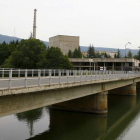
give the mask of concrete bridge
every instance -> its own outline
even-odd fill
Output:
[[[115,111],[111,106],[109,109],[109,115],[89,115],[85,114],[82,115],[78,113],[74,114],[76,113],[63,112],[63,116],[59,111],[50,110],[48,114],[49,114],[50,120],[50,129],[49,133],[45,132],[44,132],[40,135],[35,136],[30,140],[45,138],[54,138],[55,140],[56,136],[58,140],[63,139],[65,139],[67,135],[70,135],[69,139],[72,138],[73,133],[75,133],[76,138],[75,139],[81,138],[81,137],[85,136],[85,131],[87,131],[90,127],[93,131],[89,131],[89,137],[86,138],[87,140],[92,138],[97,139],[101,139],[105,134],[108,140],[111,136],[112,140],[113,139],[117,139],[118,135],[120,135],[130,124],[130,128],[133,119],[134,121],[137,115],[138,117],[139,111],[140,102],[137,102],[137,97],[135,96],[129,96],[131,97],[123,96],[117,96],[111,95],[111,101],[109,97],[109,103],[113,102],[115,107]],[[0,117],[8,115],[17,113],[18,112],[22,112],[26,110],[30,110],[33,105],[35,108],[35,101],[37,105],[37,100],[42,100],[45,93],[42,92],[40,96],[38,96],[37,97],[38,93],[24,94],[22,94],[14,96],[4,96],[0,98]],[[125,108],[120,109],[122,105],[127,106],[127,109]],[[115,101],[118,101],[119,99],[119,104]],[[56,135],[54,135],[54,132],[56,132]],[[70,132],[71,129],[72,133],[68,133]],[[115,116],[115,113],[113,112],[117,112]],[[63,135],[61,133],[65,132]],[[112,138],[112,135],[115,136]],[[118,98],[117,100],[115,99]],[[124,126],[122,127],[119,126]]]
[[[31,103],[27,108],[25,99],[22,103],[25,103],[25,107],[21,109],[23,113],[23,111],[29,110],[45,106],[53,105],[52,107],[56,109],[62,109],[66,110],[86,112],[95,113],[107,113],[108,107],[108,97],[107,99],[108,94],[136,95],[136,87],[140,86],[139,81],[140,83],[140,72],[136,71],[127,72],[121,71],[79,71],[73,70],[75,71],[65,70],[27,70],[4,70],[4,75],[2,72],[2,77],[0,80],[0,96],[4,96],[8,95],[15,99],[17,98],[10,95],[17,95],[21,94],[24,100],[24,96],[28,96]],[[13,112],[12,108],[10,112],[14,113]],[[11,102],[14,104],[14,101]],[[6,76],[9,75],[9,77]]]
[[[120,134],[125,134],[127,133],[123,132],[132,127],[132,125],[139,115],[140,107],[139,109],[140,103],[140,102],[136,102],[136,96],[127,97],[125,96],[115,96],[114,99],[112,98],[113,102],[116,101],[115,98],[117,98],[121,101],[114,107],[116,107],[114,111],[111,111],[115,108],[110,109],[111,114],[107,115],[91,115],[78,114],[80,113],[75,114],[67,112],[63,112],[63,116],[60,112],[50,110],[49,115],[50,113],[50,129],[48,133],[47,131],[28,139],[31,140],[36,140],[46,138],[50,138],[55,139],[57,136],[57,140],[62,140],[68,138],[68,140],[72,139],[74,135],[74,139],[81,139],[85,138],[86,140],[96,139],[94,140],[102,140],[100,139],[107,140],[111,138],[111,139],[116,140]],[[121,105],[124,105],[129,107],[126,109],[122,108],[122,110],[120,109]],[[85,136],[85,132],[90,129],[92,131],[88,131],[88,135]],[[114,112],[118,112],[117,115],[114,115]],[[55,133],[56,135],[53,134]]]

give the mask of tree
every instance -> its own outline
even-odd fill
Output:
[[[46,48],[45,44],[39,40],[35,39],[31,39],[25,40],[24,39],[22,40],[21,41],[17,47],[17,48],[5,62],[4,67],[22,68],[29,68],[27,69],[31,68],[33,69],[37,68],[41,68],[44,67],[46,60],[45,61]]]
[[[76,48],[73,53],[73,58],[82,58],[82,54],[79,46],[78,49]]]
[[[19,40],[17,39],[15,43],[15,47],[19,44]]]
[[[109,55],[105,52],[103,52],[102,55],[104,58],[111,58],[110,55]]]
[[[101,54],[97,51],[95,54],[95,58],[101,58]]]
[[[7,59],[12,53],[13,52],[15,51],[17,46],[18,46],[19,42],[18,40],[14,41],[15,40],[11,41],[8,45],[5,41],[1,44],[0,45],[0,66],[4,63],[5,59]]]
[[[15,41],[16,40],[10,41],[9,45],[11,45],[15,46],[16,49],[16,47],[19,43],[19,40],[18,39]]]
[[[7,59],[15,49],[15,46],[12,44],[8,44],[4,41],[1,45],[0,43],[0,64],[1,66],[4,62],[6,58]]]
[[[93,44],[92,46],[90,45],[88,49],[87,56],[89,58],[95,58],[95,50]]]
[[[121,58],[121,54],[119,48],[117,52],[116,58]]]
[[[77,58],[78,54],[78,52],[77,48],[76,48],[73,53],[73,58]]]
[[[140,60],[140,48],[137,54],[137,55],[132,56],[136,59]]]
[[[46,55],[46,68],[51,69],[72,69],[73,67],[73,66],[69,60],[67,56],[64,56],[60,49],[61,48],[55,47],[51,47],[47,50]]]
[[[71,50],[69,50],[68,55],[69,58],[72,58],[73,56],[73,54]]]
[[[77,58],[82,58],[82,55],[81,50],[79,45],[78,50],[78,54]]]
[[[133,56],[131,51],[129,50],[128,54],[127,55],[128,58],[132,58]]]

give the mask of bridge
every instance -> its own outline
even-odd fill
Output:
[[[2,69],[0,72],[0,96],[10,96],[15,99],[18,97],[13,95],[29,96],[28,99],[33,103],[21,109],[23,111],[29,110],[45,106],[50,106],[51,104],[53,108],[66,110],[86,112],[95,113],[107,113],[108,109],[108,97],[107,99],[108,94],[134,95],[136,95],[136,87],[140,88],[140,72],[138,71],[94,71],[60,70],[44,70],[46,69],[41,70],[9,69]],[[11,113],[16,112],[11,109],[10,111]],[[23,103],[27,103],[23,99]],[[7,114],[4,111],[3,114]],[[18,109],[17,111],[16,113],[18,113]],[[14,102],[11,103],[14,104]]]
[[[62,112],[56,111],[50,109],[48,113],[50,118],[50,130],[48,134],[47,132],[49,131],[44,132],[43,131],[41,135],[37,135],[29,139],[33,140],[35,139],[48,138],[49,140],[50,136],[53,139],[57,138],[59,140],[65,139],[67,135],[71,135],[70,139],[71,137],[72,139],[72,134],[75,133],[76,135],[76,139],[86,136],[84,132],[90,128],[92,128],[92,131],[89,131],[89,137],[86,138],[87,140],[92,138],[97,139],[101,139],[105,134],[108,140],[110,137],[113,139],[117,139],[118,135],[119,135],[127,128],[132,127],[131,123],[139,116],[140,107],[140,102],[137,101],[137,96],[117,96],[111,95],[109,99],[109,104],[110,102],[113,107],[109,107],[109,115],[90,115],[77,113]],[[45,92],[44,91],[44,95],[42,92],[40,96],[36,96],[39,94],[37,92],[35,96],[34,97],[34,93],[28,94],[22,94],[14,96],[4,96],[0,98],[0,117],[12,114],[15,114],[15,112],[22,112],[29,109],[35,105],[34,100],[35,100],[37,105],[37,100],[41,100],[39,98],[43,99]],[[127,108],[120,108],[123,106],[127,106]],[[72,133],[69,133],[72,127]],[[54,132],[57,132],[55,136],[54,137]],[[123,125],[123,128],[119,127]],[[94,127],[96,129],[93,129],[93,125]],[[63,135],[61,133],[65,132]],[[83,119],[78,119],[78,118],[82,118]],[[80,129],[81,127],[82,125],[82,129]],[[112,101],[114,104],[111,103]],[[119,99],[119,104],[118,102]],[[116,114],[118,115],[113,115]],[[69,126],[71,127],[66,127]]]

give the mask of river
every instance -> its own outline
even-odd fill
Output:
[[[137,91],[137,96],[131,96],[109,95],[108,98],[108,115],[99,115],[93,114],[63,111],[50,109],[49,107],[45,107],[28,111],[10,115],[7,115],[0,117],[0,140],[140,140],[140,131],[139,133],[140,126],[140,90]],[[11,97],[5,99],[10,102],[9,107],[12,106],[11,99]],[[4,100],[5,96],[0,101]],[[3,106],[6,106],[6,102]],[[18,107],[15,109],[18,110]]]

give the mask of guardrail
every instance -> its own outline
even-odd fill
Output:
[[[25,69],[27,70],[20,69],[14,70],[10,69],[12,70],[0,70],[0,75],[2,76],[0,79],[0,89],[7,89],[23,87],[37,86],[46,85],[60,84],[67,83],[79,82],[88,81],[103,80],[114,79],[131,77],[135,77],[140,76],[140,72],[138,71],[99,71],[95,71],[71,70],[49,70],[43,69],[39,70],[33,69],[34,70]]]

